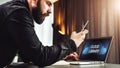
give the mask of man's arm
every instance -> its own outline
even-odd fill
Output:
[[[13,38],[17,46],[16,45],[17,49],[18,47],[19,53],[21,57],[24,62],[31,62],[36,65],[43,66],[49,65],[61,59],[72,52],[76,51],[76,46],[73,40],[68,40],[65,42],[59,44],[55,46],[47,47],[49,46],[43,46],[41,42],[39,40],[34,30],[33,23],[32,19],[29,13],[28,11],[27,13],[27,11],[23,9],[19,10],[20,9],[16,10],[13,14],[12,12],[12,15],[10,15],[9,19],[6,20],[10,23],[7,23],[7,27],[9,32]]]

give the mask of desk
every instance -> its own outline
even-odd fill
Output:
[[[50,66],[43,67],[46,68],[120,68],[120,64],[107,64],[109,63],[102,64],[88,65],[71,65],[68,63],[64,61],[60,61]]]
[[[70,64],[63,61],[60,61],[52,65],[43,67],[44,68],[120,68],[120,64],[106,64],[108,63],[103,64],[91,65],[70,65]],[[34,65],[30,65],[28,64],[26,65],[21,66],[17,66],[13,67],[15,66],[11,67],[7,67],[10,68],[40,68]],[[64,63],[63,64],[63,62],[64,62]]]
[[[99,66],[93,65],[55,65],[44,67],[47,68],[120,68],[120,65],[116,64],[106,64],[102,65],[97,65]]]

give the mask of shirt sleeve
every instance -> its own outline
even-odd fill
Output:
[[[41,42],[39,40],[36,34],[34,29],[33,22],[32,18],[29,12],[24,9],[19,9],[15,11],[10,15],[9,14],[9,18],[7,18],[7,22],[8,22],[6,27],[8,30],[11,36],[14,40],[17,48],[19,51],[20,56],[24,62],[31,62],[36,65],[40,66],[44,66],[52,64],[57,61],[61,59],[67,55],[74,51],[76,51],[76,46],[73,40],[68,40],[59,44],[58,44],[54,46],[43,46]]]

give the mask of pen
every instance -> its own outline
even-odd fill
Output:
[[[83,27],[82,28],[83,31],[89,22],[89,20],[87,20],[87,21]]]

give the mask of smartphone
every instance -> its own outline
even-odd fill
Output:
[[[89,22],[89,20],[87,20],[87,22],[85,24],[82,28],[82,30],[84,30],[88,24]]]

